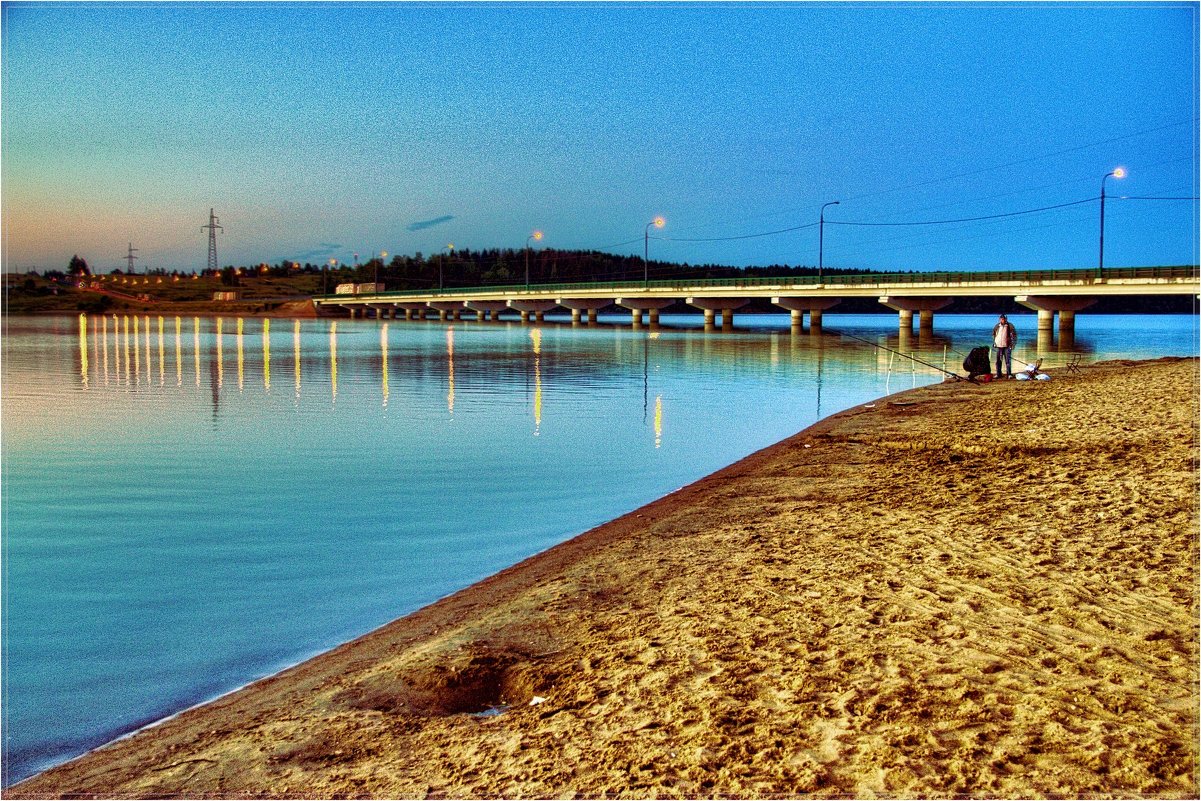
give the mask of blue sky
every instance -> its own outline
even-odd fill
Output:
[[[206,265],[209,207],[225,226],[218,243],[221,264],[368,258],[375,252],[432,254],[451,241],[457,248],[522,247],[532,229],[546,231],[542,245],[641,254],[644,226],[660,213],[668,224],[649,245],[654,258],[739,265],[818,263],[818,228],[752,236],[815,223],[827,201],[823,257],[827,269],[1012,269],[1096,266],[1099,202],[979,222],[896,227],[845,224],[955,220],[1030,210],[1097,198],[1105,174],[1122,165],[1130,175],[1107,183],[1106,266],[1198,263],[1198,203],[1117,198],[1198,196],[1198,4],[1095,4],[632,4],[4,3],[2,157],[5,270],[63,267],[75,252],[100,269],[116,267],[132,241],[143,267],[192,270]]]

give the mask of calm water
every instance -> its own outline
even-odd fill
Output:
[[[893,391],[941,380],[937,372],[850,338],[861,337],[955,369],[970,346],[987,343],[993,316],[938,317],[936,335],[898,339],[895,317],[826,315],[826,335],[791,334],[786,316],[742,317],[752,328],[705,335],[693,317],[664,317],[661,331],[635,330],[620,325],[523,327],[518,324],[128,317],[7,318],[3,344],[3,733],[5,785],[163,717],[330,648],[688,483],[837,411]],[[1198,354],[1196,317],[1079,317],[1074,341],[1033,341],[1034,316],[1018,316],[1022,355],[1042,354],[1054,365],[1081,351],[1087,360]]]

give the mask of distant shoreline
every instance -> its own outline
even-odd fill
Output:
[[[628,791],[640,796],[951,795],[1027,796],[1108,794],[1195,797],[1198,788],[1197,465],[1198,359],[1105,362],[1042,384],[940,384],[908,391],[840,412],[727,468],[339,648],[9,788],[9,797],[53,797],[68,794],[243,797],[604,795]],[[491,719],[468,715],[503,701],[510,709]]]

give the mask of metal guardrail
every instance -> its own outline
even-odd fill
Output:
[[[428,296],[507,294],[526,291],[543,293],[556,292],[619,290],[626,291],[665,290],[677,292],[693,289],[728,288],[733,289],[775,287],[792,289],[821,286],[825,292],[843,286],[912,284],[1017,283],[1036,285],[1046,282],[1069,282],[1092,283],[1099,279],[1107,281],[1114,280],[1198,279],[1198,266],[1177,266],[1173,267],[1107,268],[1101,273],[1093,269],[966,272],[875,273],[823,276],[791,276],[661,280],[560,283],[518,284],[464,287],[422,290],[396,290],[370,295],[316,295],[315,300],[348,300],[366,297],[385,297],[389,295]]]

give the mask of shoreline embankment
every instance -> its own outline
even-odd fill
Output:
[[[946,383],[907,391],[841,412],[774,446],[326,654],[10,787],[8,797],[763,797],[1194,797],[1198,795],[1198,364],[1196,358],[1109,363],[1055,372],[1050,382]]]

